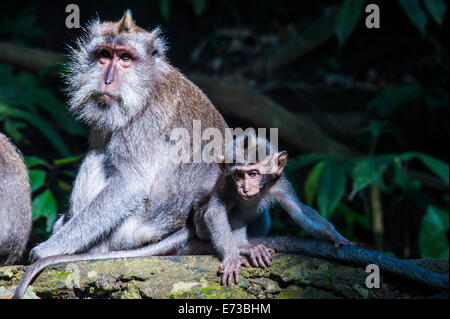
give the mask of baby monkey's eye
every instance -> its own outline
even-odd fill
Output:
[[[120,58],[121,58],[121,59],[126,61],[131,59],[131,55],[127,53],[123,53],[125,54],[122,54]]]
[[[112,57],[110,52],[107,50],[104,49],[99,52],[99,57],[106,58],[110,59]]]
[[[252,171],[247,174],[252,178],[254,178],[259,175],[257,171]]]
[[[235,171],[233,174],[234,178],[237,179],[242,179],[244,177],[244,173],[240,171]]]

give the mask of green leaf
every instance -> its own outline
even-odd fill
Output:
[[[34,104],[51,116],[59,126],[63,130],[68,133],[72,135],[85,135],[85,129],[72,118],[68,113],[63,103],[62,103],[57,99],[55,97],[51,91],[47,89],[40,88],[33,91]]]
[[[58,159],[54,160],[54,165],[64,165],[76,163],[80,162],[84,157],[86,155],[82,154],[80,155],[76,155],[69,157]]]
[[[57,217],[57,207],[56,200],[54,196],[50,190],[46,190],[41,194],[34,198],[32,202],[32,216],[34,221],[42,217],[46,218],[47,231],[50,231]]]
[[[322,170],[319,182],[319,190],[317,198],[319,209],[322,215],[329,219],[339,203],[344,194],[346,185],[346,178],[344,170],[334,161],[330,160],[326,161]]]
[[[364,188],[371,184],[377,180],[381,177],[383,172],[377,169],[373,163],[370,159],[366,159],[356,164],[354,168],[352,173],[353,185],[352,184],[353,189],[349,197],[352,200],[355,195]]]
[[[393,180],[397,186],[401,187],[403,190],[407,189],[408,182],[406,172],[405,174],[405,169],[402,162],[400,158],[396,158],[394,161],[393,170]]]
[[[404,161],[410,161],[416,158],[417,158],[417,153],[415,152],[406,152],[404,153],[399,156],[399,160]]]
[[[27,124],[23,122],[19,121],[12,120],[8,120],[4,122],[4,128],[7,135],[11,137],[13,140],[18,141],[23,141],[25,136],[22,134],[21,129],[26,128]]]
[[[33,110],[35,106],[49,114],[61,128],[68,133],[74,135],[81,135],[85,134],[85,129],[72,118],[68,113],[63,103],[57,99],[51,90],[43,87],[39,87],[35,75],[27,72],[21,72],[16,76],[11,84],[9,84],[14,86],[8,95],[10,104],[28,108]]]
[[[422,221],[419,237],[419,245],[421,254],[423,258],[449,258],[449,247],[446,232],[449,226],[448,215],[448,211],[432,206],[428,206],[427,212]]]
[[[422,90],[421,86],[417,84],[406,84],[402,85],[393,85],[388,87],[384,89],[367,104],[369,111],[373,111],[381,117],[385,117],[390,115],[397,110],[400,106],[405,105],[415,99],[421,94]]]
[[[165,21],[168,21],[170,17],[170,0],[161,0],[160,3],[160,12],[162,16]]]
[[[322,170],[325,164],[325,161],[320,161],[322,162],[317,163],[308,175],[308,176],[305,183],[305,193],[306,201],[307,205],[312,206],[313,206],[314,200],[315,197],[317,192],[318,184]]]
[[[400,158],[403,161],[408,161],[412,160],[416,158],[420,159],[424,165],[448,184],[449,182],[449,165],[442,161],[424,153],[414,152],[406,152],[401,155]]]
[[[425,6],[429,13],[433,19],[437,24],[442,25],[444,19],[446,8],[446,4],[444,0],[423,0]]]
[[[198,16],[200,16],[206,9],[206,5],[207,1],[205,0],[189,0],[189,1],[193,7],[195,15]]]
[[[0,85],[2,86],[6,86],[10,84],[15,82],[15,78],[13,72],[12,67],[4,64],[0,64]]]
[[[419,0],[398,0],[403,9],[403,10],[410,20],[413,25],[418,29],[423,37],[426,33],[427,17],[425,12],[422,8],[420,4]]]
[[[417,155],[420,160],[434,173],[438,176],[448,184],[449,184],[449,165],[446,163],[431,156],[425,154],[419,153]]]
[[[433,205],[433,208],[439,216],[442,222],[442,225],[445,230],[448,230],[449,228],[449,218],[448,209],[446,209],[435,207]]]
[[[383,174],[387,167],[391,164],[394,157],[391,155],[383,155],[379,156],[376,156],[364,159],[356,163],[351,174],[353,180],[352,191],[349,197],[351,199],[360,191],[381,178]]]
[[[29,174],[31,185],[32,192],[33,191],[35,191],[44,185],[46,177],[46,172],[42,170],[29,170]]]
[[[47,190],[42,193],[34,198],[32,202],[32,214],[33,220],[37,220],[38,218],[45,217],[52,215],[57,213],[57,208],[56,201],[54,196],[50,190]]]
[[[341,6],[337,14],[335,24],[335,32],[341,46],[345,43],[353,31],[357,24],[364,9],[365,1],[363,0],[345,0]]]
[[[44,135],[52,144],[59,153],[63,156],[69,156],[70,153],[64,142],[57,132],[53,128],[49,123],[36,114],[34,114],[18,109],[14,109],[0,103],[0,115],[9,116],[19,118],[28,122],[32,125]]]
[[[26,156],[25,158],[25,162],[28,168],[30,168],[36,165],[42,165],[46,166],[48,165],[46,161],[43,159],[39,157],[33,156]]]

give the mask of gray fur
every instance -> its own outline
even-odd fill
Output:
[[[31,191],[29,182],[27,169],[20,154],[12,143],[0,132],[0,265],[7,265],[12,264],[18,260],[22,254],[27,244],[31,229]]]

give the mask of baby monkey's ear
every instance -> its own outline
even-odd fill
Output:
[[[226,170],[228,165],[225,162],[225,157],[222,155],[215,155],[214,158],[215,163],[217,163],[222,173],[224,173]]]
[[[259,170],[261,174],[272,174],[279,175],[282,173],[287,161],[287,153],[286,151],[282,151],[280,152],[272,153],[272,154],[262,161],[260,162],[260,166]]]
[[[287,158],[288,154],[286,151],[282,151],[275,154],[277,157],[277,170],[276,174],[279,175],[282,173],[287,162]]]

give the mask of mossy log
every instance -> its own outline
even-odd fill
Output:
[[[242,268],[240,283],[233,287],[221,287],[217,276],[218,260],[211,256],[178,256],[114,259],[98,261],[82,261],[56,265],[45,269],[28,289],[26,294],[26,298],[111,298],[115,299],[142,298],[247,298],[251,299],[315,298],[373,299],[400,298],[429,298],[438,296],[437,292],[404,280],[381,273],[381,288],[367,289],[365,283],[367,275],[364,268],[350,266],[321,259],[298,255],[275,254],[272,267],[264,269]],[[25,266],[9,266],[0,268],[0,298],[6,299],[10,298],[25,269]],[[433,271],[448,272],[448,260],[416,260],[415,262]]]

